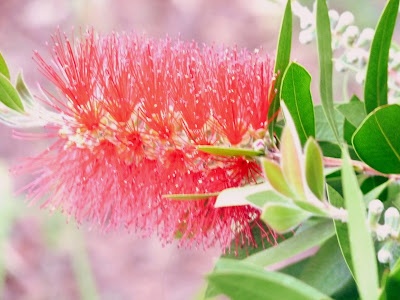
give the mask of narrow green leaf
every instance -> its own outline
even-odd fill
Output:
[[[337,105],[336,108],[354,127],[358,127],[366,117],[367,115],[365,112],[364,103],[360,101],[360,100],[357,96],[353,95],[349,102],[347,103]]]
[[[279,165],[274,161],[266,159],[263,159],[262,162],[263,170],[266,177],[273,188],[280,193],[285,196],[291,198],[295,197],[295,196],[285,179],[281,169]]]
[[[265,267],[282,261],[305,251],[313,247],[321,244],[334,235],[334,229],[331,221],[323,221],[315,224],[294,235],[294,236],[284,241],[272,248],[262,251],[247,258],[245,261],[249,263]]]
[[[350,249],[354,268],[355,276],[357,280],[359,292],[363,300],[376,300],[378,297],[378,289],[379,291],[376,257],[374,246],[366,221],[366,210],[361,191],[358,185],[357,179],[354,173],[347,150],[343,149],[342,181],[344,195],[345,205],[348,212],[348,226],[350,242]]]
[[[17,91],[16,90],[12,85],[8,79],[2,74],[0,74],[0,102],[1,102],[8,107],[18,112],[24,112],[23,104],[22,103]]]
[[[245,187],[229,188],[224,190],[220,192],[214,205],[216,208],[221,207],[227,207],[234,206],[247,205],[252,204],[246,200],[247,196],[260,192],[266,191],[272,189],[270,185],[266,183],[261,184],[244,186]]]
[[[350,249],[350,242],[347,223],[344,223],[338,220],[334,220],[334,224],[337,238],[343,257],[350,271],[355,279],[353,264]],[[327,187],[328,198],[331,204],[339,208],[344,206],[344,200],[340,194],[332,187],[329,184]]]
[[[10,79],[10,75],[8,67],[3,56],[2,55],[1,51],[0,53],[0,73],[4,75],[9,81]]]
[[[345,119],[343,127],[343,136],[344,140],[348,145],[352,145],[352,138],[354,134],[357,129],[357,128],[352,125],[347,119]]]
[[[271,229],[267,227],[267,225],[261,222],[256,223],[258,224],[250,224],[251,230],[252,235],[257,246],[255,247],[244,244],[242,247],[238,247],[236,239],[233,239],[230,245],[225,250],[225,254],[221,254],[221,258],[229,258],[237,260],[242,260],[254,254],[276,245],[293,235],[292,233],[277,236],[274,240],[269,240],[269,237],[266,237],[265,232],[267,232]],[[205,295],[205,299],[209,299],[218,295],[219,293],[216,287],[209,283],[207,287]],[[215,269],[220,267],[217,262]]]
[[[259,192],[246,196],[246,200],[252,204],[256,207],[261,209],[268,203],[293,203],[290,199],[283,196],[274,190],[268,190],[260,192]]]
[[[398,259],[388,276],[388,277],[385,283],[384,289],[383,289],[380,297],[379,300],[398,300],[400,293],[400,259]]]
[[[286,182],[290,187],[294,195],[300,200],[306,200],[306,195],[304,187],[304,179],[303,181],[305,175],[304,170],[301,144],[298,138],[294,123],[291,118],[291,116],[284,103],[282,103],[282,106],[287,123],[283,131],[281,138],[281,143],[280,147],[281,153],[281,164],[282,172]]]
[[[203,152],[215,155],[232,157],[233,156],[248,156],[250,157],[263,155],[265,153],[262,151],[255,151],[250,149],[234,148],[225,147],[211,146],[205,145],[203,146],[197,146],[197,149]]]
[[[270,237],[266,237],[265,232],[269,232],[270,230],[267,225],[261,222],[257,222],[257,224],[250,224],[251,230],[252,235],[257,246],[255,247],[245,244],[239,248],[236,239],[233,239],[230,245],[221,256],[223,258],[230,258],[240,260],[246,259],[248,257],[254,254],[269,248],[273,247],[286,239],[291,237],[294,233],[290,233],[283,235],[277,235],[275,241],[274,239],[268,240]],[[262,228],[259,227],[262,226]]]
[[[316,139],[319,141],[324,141],[333,143],[337,144],[337,140],[327,119],[323,109],[321,105],[316,105],[314,108],[316,128]],[[333,112],[336,124],[338,126],[338,130],[340,135],[340,140],[343,140],[342,132],[343,132],[344,117],[340,112],[335,109]]]
[[[23,79],[22,72],[19,72],[17,76],[16,85],[16,89],[20,96],[22,101],[28,103],[32,103],[34,102],[33,97],[30,92],[25,83]]]
[[[399,120],[400,112],[400,106],[395,104],[380,107],[368,115],[368,116],[354,134],[353,139],[353,147],[360,159],[373,168],[378,171],[387,174],[400,173],[400,137],[398,133],[400,130],[400,124]]]
[[[173,200],[185,201],[196,200],[207,199],[211,197],[215,197],[219,195],[220,193],[216,192],[218,193],[213,193],[195,194],[166,194],[161,196],[164,198],[165,198]]]
[[[325,183],[324,180],[324,176],[322,156],[322,152],[317,143],[313,138],[309,138],[305,146],[305,169],[307,182],[309,187],[316,197],[321,200],[324,200],[324,187]]]
[[[341,142],[334,116],[333,96],[332,81],[333,66],[332,63],[332,57],[330,20],[326,0],[317,0],[316,13],[316,27],[319,63],[320,75],[320,93],[322,106],[327,119],[336,139],[337,143]]]
[[[383,183],[369,191],[367,194],[365,194],[363,198],[366,206],[368,206],[369,202],[370,202],[375,199],[379,199],[378,198],[382,193],[392,182],[391,180],[388,180]]]
[[[399,7],[399,0],[389,0],[384,10],[378,23],[372,43],[370,53],[366,76],[365,87],[364,91],[365,107],[366,112],[369,113],[378,107],[387,104],[388,84],[387,86],[389,51],[390,47]]]
[[[352,276],[350,273],[344,260],[336,238],[332,237],[322,245],[317,254],[310,258],[299,277],[300,280],[309,285],[312,286],[325,294],[331,296],[343,290],[348,283],[349,280],[353,280]]]
[[[277,113],[279,109],[280,103],[280,91],[282,76],[288,65],[290,60],[291,45],[292,35],[292,19],[291,0],[288,0],[286,6],[280,30],[279,35],[274,72],[277,76],[275,84],[276,94],[274,98],[271,103],[268,113],[268,120],[271,120],[269,127],[270,136],[273,136],[275,124],[276,124],[276,118],[274,118]]]
[[[309,218],[312,215],[296,206],[291,204],[279,203],[269,203],[264,207],[260,218],[265,222],[275,231],[279,233],[285,233],[292,230],[305,220]]]
[[[299,280],[288,275],[276,272],[266,271],[259,267],[245,264],[236,260],[220,259],[215,270],[215,271],[207,276],[208,281],[217,287],[218,290],[234,300],[270,300],[282,299],[289,300],[324,300],[330,298],[317,290],[305,284]]]
[[[312,136],[315,137],[315,129],[314,112],[310,89],[311,79],[310,75],[303,67],[296,63],[292,62],[286,70],[282,79],[281,92],[281,98],[286,105],[293,119],[300,141],[303,146],[306,142],[308,137]]]

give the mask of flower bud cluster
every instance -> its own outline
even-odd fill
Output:
[[[361,29],[354,24],[355,18],[351,12],[347,11],[340,14],[335,10],[330,10],[329,14],[331,26],[332,38],[332,48],[335,54],[335,67],[338,72],[353,71],[355,75],[356,82],[362,86],[365,80],[370,48],[374,35],[375,31],[370,28]],[[315,39],[316,35],[316,21],[315,23],[316,8],[315,3],[312,11],[295,1],[292,5],[294,14],[298,16],[300,20],[301,30],[299,34],[299,41],[304,44],[309,43]],[[389,103],[398,103],[400,100],[400,48],[392,44],[389,55],[389,76],[388,80],[389,94]]]
[[[384,204],[379,200],[374,200],[369,203],[368,210],[368,223],[373,234],[377,241],[382,243],[381,247],[377,254],[379,262],[384,263],[390,263],[393,259],[394,253],[398,247],[398,242],[400,234],[400,215],[399,211],[395,207],[391,207],[386,210],[384,214],[384,223],[382,224],[379,223],[382,214],[384,210]]]

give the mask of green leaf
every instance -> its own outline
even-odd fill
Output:
[[[10,79],[10,75],[9,70],[4,58],[1,53],[0,51],[0,73],[4,75],[9,81]]]
[[[265,182],[261,184],[244,186],[243,187],[231,188],[226,189],[220,192],[214,206],[217,208],[224,207],[247,205],[251,204],[246,199],[247,196],[260,192],[271,190],[271,186]]]
[[[352,138],[354,134],[357,129],[357,128],[352,125],[346,118],[343,125],[343,136],[344,140],[347,144],[352,145]]]
[[[325,141],[319,141],[319,145],[322,151],[324,157],[340,158],[341,156],[341,149],[339,145],[331,142]]]
[[[225,248],[225,254],[221,254],[221,258],[229,258],[237,260],[242,260],[254,254],[276,245],[288,238],[289,238],[294,234],[290,233],[283,235],[277,235],[272,237],[265,234],[271,230],[262,222],[253,222],[250,226],[252,235],[257,246],[255,247],[246,245],[245,243],[243,247],[238,247],[237,240],[236,238],[233,239],[229,247]],[[219,294],[217,288],[211,284],[208,284],[205,295],[206,299],[213,297]]]
[[[30,92],[25,83],[23,79],[22,72],[19,72],[17,76],[16,85],[16,89],[20,96],[22,101],[28,103],[32,104],[34,101],[33,97]]]
[[[286,125],[283,131],[281,138],[281,143],[280,147],[281,153],[281,164],[282,172],[286,182],[290,187],[294,195],[300,200],[306,200],[306,195],[304,187],[305,176],[303,163],[302,150],[293,121],[292,121],[290,113],[288,112],[284,103],[282,105],[286,121]]]
[[[187,201],[196,200],[207,199],[211,197],[215,197],[219,195],[220,193],[216,192],[218,193],[212,193],[194,194],[168,194],[162,195],[163,198],[167,198],[172,200]]]
[[[250,157],[263,155],[265,153],[262,151],[255,151],[250,149],[234,148],[213,146],[204,145],[200,146],[197,146],[197,149],[203,152],[215,155],[232,157],[233,156],[248,156]]]
[[[276,272],[266,271],[259,267],[245,264],[234,260],[220,259],[215,270],[215,271],[207,276],[208,281],[217,287],[218,290],[234,300],[270,300],[282,299],[289,300],[321,300],[330,298],[317,290],[303,283],[299,280],[291,276]]]
[[[365,109],[368,114],[378,107],[387,104],[387,100],[388,86],[387,82],[388,74],[388,69],[389,51],[394,30],[399,7],[399,0],[389,0],[378,23],[372,43],[370,53],[366,76],[365,86],[364,91]]]
[[[400,293],[400,259],[398,259],[388,276],[383,290],[379,300],[398,300]]]
[[[375,199],[378,199],[379,197],[383,192],[392,182],[393,181],[388,180],[377,186],[371,190],[366,194],[365,194],[363,198],[366,206],[368,206],[369,202],[370,202]]]
[[[334,115],[332,80],[333,67],[332,62],[332,50],[330,22],[326,0],[317,0],[316,11],[316,28],[318,52],[320,75],[320,93],[322,106],[327,119],[335,137],[336,141],[340,144],[341,141]]]
[[[331,142],[337,144],[336,138],[331,128],[321,105],[314,106],[316,129],[316,140],[321,141]],[[335,109],[333,112],[336,125],[337,123],[339,133],[340,135],[340,139],[343,140],[342,136],[344,119],[343,115]]]
[[[316,216],[326,217],[330,217],[329,212],[328,212],[323,208],[325,207],[318,207],[311,203],[303,201],[295,201],[296,206]]]
[[[331,221],[323,221],[315,224],[294,235],[294,236],[282,242],[276,246],[253,255],[245,259],[246,262],[265,267],[282,261],[305,251],[313,247],[321,244],[334,235],[334,229]]]
[[[277,192],[273,190],[268,190],[256,193],[246,196],[246,200],[252,204],[256,207],[261,209],[268,203],[293,203],[290,199],[285,197],[281,195]]]
[[[336,108],[354,127],[358,127],[366,117],[367,115],[366,116],[364,105],[357,96],[353,95],[349,102],[347,103],[337,105]]]
[[[230,246],[225,249],[225,253],[220,257],[226,258],[230,258],[240,260],[246,259],[248,257],[254,254],[276,245],[288,238],[289,238],[294,234],[290,233],[283,235],[276,235],[276,237],[272,237],[264,234],[270,232],[270,228],[262,222],[257,222],[257,224],[254,223],[250,224],[251,230],[252,235],[257,246],[255,247],[246,245],[245,243],[243,247],[238,247],[236,239],[233,239]],[[259,227],[262,226],[262,229]]]
[[[278,112],[280,104],[280,94],[281,82],[283,74],[289,64],[291,48],[292,30],[292,21],[291,0],[288,0],[286,6],[279,34],[279,36],[275,64],[274,73],[278,75],[275,84],[276,94],[270,105],[268,113],[268,120],[271,120],[269,127],[270,136],[273,136],[276,119],[275,117]]]
[[[279,165],[274,161],[267,159],[263,159],[262,162],[263,170],[265,175],[268,180],[268,181],[274,189],[283,195],[289,198],[293,198],[295,195],[292,191],[290,187],[287,183],[285,179],[282,171]]]
[[[350,273],[344,260],[336,238],[332,237],[322,245],[317,254],[310,258],[299,277],[300,280],[309,285],[312,286],[325,294],[331,296],[339,292],[345,288],[349,280],[353,280],[352,276]]]
[[[286,70],[282,79],[281,92],[281,98],[285,103],[292,117],[300,140],[303,146],[306,142],[308,137],[315,136],[315,131],[314,112],[310,89],[311,77],[310,75],[303,67],[296,63],[292,62]]]
[[[400,132],[400,125],[399,121],[400,113],[400,106],[395,104],[393,105],[383,106],[370,113],[367,118],[356,131],[353,137],[353,143],[354,149],[361,160],[362,160],[371,167],[380,172],[388,174],[400,174],[400,135],[397,133]]]
[[[305,220],[309,218],[311,214],[305,211],[294,205],[282,203],[268,203],[264,208],[260,218],[269,225],[272,229],[278,233],[285,233],[292,230]]]
[[[374,246],[366,221],[366,209],[364,204],[363,197],[351,164],[348,152],[344,148],[343,153],[342,178],[343,191],[344,193],[345,206],[348,212],[348,227],[350,243],[350,249],[355,275],[358,285],[358,289],[362,299],[367,300],[374,300],[378,298],[378,289],[379,291],[376,257]]]
[[[347,223],[344,223],[338,220],[334,220],[334,224],[337,238],[342,254],[349,269],[355,279],[353,264],[350,249],[350,242]],[[344,207],[344,200],[340,194],[332,187],[328,184],[327,189],[329,202],[336,207],[341,208],[339,207]]]
[[[305,168],[307,183],[310,189],[318,199],[323,200],[324,198],[324,184],[325,186],[324,177],[322,156],[321,150],[316,142],[313,138],[309,138],[305,146]]]
[[[21,113],[24,112],[23,104],[22,103],[17,91],[16,90],[12,85],[8,79],[2,74],[0,74],[0,101],[9,108]]]

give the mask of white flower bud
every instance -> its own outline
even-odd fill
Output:
[[[378,261],[381,263],[389,263],[393,258],[393,257],[390,251],[384,248],[383,248],[378,251]]]
[[[344,63],[341,59],[339,59],[335,61],[335,67],[336,71],[340,72],[344,72],[348,70],[347,66]]]
[[[299,37],[299,39],[300,43],[304,44],[308,44],[309,43],[313,40],[315,36],[315,32],[313,28],[308,28],[310,29],[306,29],[300,32]]]
[[[329,18],[331,22],[331,26],[334,27],[337,23],[339,19],[340,15],[339,14],[336,10],[329,10]]]
[[[395,208],[393,207],[391,207],[387,209],[384,216],[385,221],[385,225],[389,227],[391,231],[391,234],[395,236],[398,234],[399,226],[400,215],[398,210]]]
[[[365,79],[366,73],[365,75],[365,70],[360,70],[362,71],[357,72],[355,78],[357,82],[357,83],[362,84],[363,84]]]
[[[358,39],[356,43],[357,46],[359,47],[363,47],[370,43],[372,40],[375,33],[375,31],[374,30],[370,28],[365,28],[367,29],[362,30],[361,34],[360,34]]]
[[[359,35],[359,30],[357,26],[352,25],[352,26],[347,27],[343,34],[343,42],[347,45],[352,45],[356,39]]]
[[[369,224],[372,229],[377,228],[377,232],[377,235],[380,236],[384,235],[384,232],[380,233],[378,233],[378,228],[379,230],[381,226],[377,227],[378,225],[379,220],[384,209],[383,203],[379,200],[375,199],[370,202],[368,206],[368,215],[367,219]]]
[[[346,28],[347,26],[351,25],[354,21],[354,16],[351,12],[347,11],[340,15],[338,22],[335,29],[336,32],[343,32]]]
[[[391,229],[389,226],[385,225],[378,225],[375,229],[376,237],[378,241],[383,241],[390,235]]]

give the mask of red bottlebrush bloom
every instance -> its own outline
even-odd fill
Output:
[[[121,226],[147,234],[157,231],[164,242],[170,242],[176,235],[181,235],[181,244],[210,246],[218,242],[225,248],[236,235],[237,244],[254,243],[250,224],[257,221],[260,212],[248,206],[224,208],[214,208],[215,199],[178,202],[162,198],[163,194],[209,193],[254,182],[260,177],[260,169],[255,161],[242,158],[218,158],[197,151],[196,145],[250,145],[266,127],[268,108],[274,94],[273,62],[266,56],[234,48],[200,46],[194,42],[166,39],[156,40],[133,34],[114,34],[101,36],[89,31],[73,42],[59,33],[53,38],[52,65],[35,53],[35,59],[43,72],[59,90],[59,96],[46,92],[47,97],[44,101],[56,111],[47,124],[52,136],[57,135],[57,141],[39,156],[30,159],[17,171],[33,173],[38,177],[26,188],[31,201],[43,201],[44,207],[61,208],[80,222],[89,221],[106,229]]]

